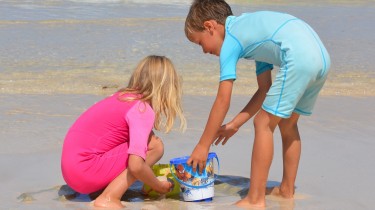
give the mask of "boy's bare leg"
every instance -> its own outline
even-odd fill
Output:
[[[273,156],[273,133],[275,128],[279,122],[280,118],[268,113],[262,109],[261,109],[254,119],[255,134],[255,138],[253,146],[252,158],[251,165],[250,188],[248,193],[246,197],[236,203],[237,206],[242,207],[265,207],[265,194],[268,175]]]
[[[283,176],[281,184],[279,188],[276,188],[273,194],[279,195],[285,198],[293,198],[295,186],[295,182],[297,174],[298,168],[301,152],[301,142],[297,124],[300,114],[293,113],[291,117],[287,119],[282,119],[279,124],[279,126],[282,138],[283,148]]]
[[[98,196],[94,202],[94,206],[99,207],[103,207],[115,209],[125,207],[121,203],[121,198],[126,191],[136,180],[136,179],[126,168],[122,173],[113,180],[105,189],[102,194]],[[162,142],[156,135],[151,135],[149,140],[148,149],[145,162],[150,166],[154,165],[158,161],[163,157],[164,147]]]

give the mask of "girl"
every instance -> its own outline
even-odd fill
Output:
[[[131,77],[128,86],[109,97],[95,104],[82,114],[69,130],[65,138],[62,153],[61,167],[63,176],[68,185],[78,192],[86,194],[105,189],[94,202],[94,206],[100,207],[119,208],[124,207],[120,200],[125,191],[138,179],[160,193],[166,193],[171,190],[172,184],[166,181],[159,181],[155,176],[150,166],[154,165],[162,157],[164,147],[161,141],[151,129],[164,130],[167,134],[173,126],[176,116],[180,121],[180,129],[185,129],[185,121],[181,105],[181,89],[180,80],[171,61],[163,56],[148,56],[140,62]]]

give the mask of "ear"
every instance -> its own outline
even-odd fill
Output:
[[[208,21],[204,21],[203,25],[205,29],[209,31],[210,33],[216,28],[217,22],[214,20],[206,20]]]

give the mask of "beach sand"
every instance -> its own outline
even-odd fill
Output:
[[[375,97],[324,97],[320,98],[312,116],[301,118],[300,125],[303,147],[298,177],[296,183],[296,200],[290,202],[267,196],[267,209],[372,209],[375,205],[372,191],[375,186],[373,179],[375,172],[373,165],[375,158],[373,151],[375,147],[374,136],[375,112],[373,108]],[[1,209],[91,209],[89,196],[85,195],[70,196],[60,172],[60,158],[62,142],[66,131],[80,113],[104,96],[80,95],[1,95],[2,106],[0,111],[1,119],[0,124],[1,128],[0,168],[1,166],[0,193]],[[149,200],[139,194],[141,184],[137,183],[124,198],[128,209],[238,209],[232,204],[247,192],[249,186],[250,158],[254,133],[252,123],[248,122],[225,146],[213,146],[210,150],[217,153],[220,161],[219,176],[215,184],[215,196],[213,202],[199,203],[189,203],[175,199]],[[174,131],[168,134],[157,133],[164,141],[166,152],[160,163],[169,163],[170,159],[190,154],[202,132],[213,100],[213,96],[198,96],[184,95],[184,105],[189,127],[185,133]],[[274,160],[270,171],[268,185],[273,186],[278,185],[281,179],[282,167],[280,137],[276,131]],[[231,118],[249,99],[242,96],[235,96],[227,119]]]
[[[60,167],[60,156],[64,137],[68,129],[79,115],[95,102],[112,93],[127,82],[129,73],[140,59],[149,54],[162,54],[171,58],[183,78],[185,112],[188,122],[188,129],[184,134],[173,130],[170,134],[156,133],[164,140],[165,154],[159,163],[169,163],[170,159],[190,154],[202,134],[218,85],[218,58],[202,54],[201,48],[190,43],[184,36],[183,25],[189,4],[182,0],[164,1],[138,0],[111,1],[101,0],[74,0],[70,1],[48,0],[8,0],[0,2],[0,134],[0,209],[15,210],[42,209],[92,209],[91,198],[87,195],[76,194],[67,187],[62,177]],[[373,190],[375,186],[374,150],[375,82],[374,65],[375,43],[373,21],[375,17],[373,0],[349,0],[312,1],[258,1],[232,0],[234,14],[264,10],[272,10],[290,13],[310,23],[322,39],[331,55],[332,68],[312,116],[301,118],[299,128],[302,139],[302,155],[296,183],[295,201],[282,200],[267,195],[267,210],[294,210],[325,209],[330,210],[375,209]],[[143,197],[139,192],[142,184],[138,182],[126,193],[123,199],[128,209],[183,209],[222,210],[239,209],[231,205],[246,194],[249,187],[250,161],[254,131],[251,119],[225,146],[212,146],[211,151],[216,152],[220,160],[219,175],[215,183],[215,196],[212,202],[200,203],[183,202],[178,198],[156,200]],[[257,88],[253,62],[240,60],[233,98],[226,122],[242,109]],[[268,180],[268,187],[276,186],[280,183],[282,174],[281,141],[279,132],[275,131],[275,153]]]

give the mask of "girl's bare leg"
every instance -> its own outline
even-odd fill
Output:
[[[159,161],[162,157],[164,153],[164,146],[162,140],[158,137],[156,135],[152,134],[149,141],[147,154],[146,155],[146,159],[145,161],[147,165],[152,166]]]
[[[252,158],[251,165],[250,188],[248,193],[246,197],[236,203],[237,206],[242,207],[265,207],[265,194],[268,175],[273,156],[273,133],[275,128],[279,122],[280,118],[268,113],[261,109],[254,119],[255,133],[255,138],[253,146]]]
[[[121,203],[121,197],[126,191],[136,180],[136,179],[126,168],[121,174],[114,179],[96,199],[94,202],[94,206],[99,207],[103,207],[115,209],[116,208],[121,208],[125,207]],[[148,149],[145,162],[150,166],[154,165],[158,161],[163,157],[164,147],[162,141],[156,136],[152,133],[149,138]]]

